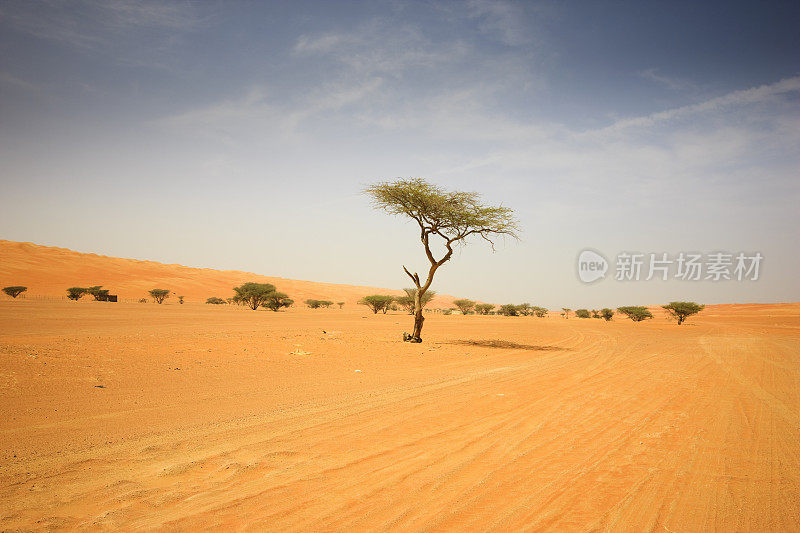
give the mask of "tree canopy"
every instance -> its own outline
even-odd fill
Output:
[[[234,299],[244,303],[253,310],[257,310],[259,306],[266,301],[269,295],[276,290],[274,285],[267,283],[263,283],[247,282],[233,289],[236,294]]]
[[[266,300],[260,304],[261,306],[276,312],[283,307],[289,307],[294,304],[294,301],[285,294],[285,293],[274,291],[267,295]]]
[[[682,324],[687,317],[698,313],[703,310],[705,306],[694,302],[678,301],[674,301],[661,307],[668,312],[670,317],[676,319],[678,325]]]
[[[377,294],[375,295],[369,295],[364,297],[358,301],[358,304],[365,305],[376,314],[381,310],[385,315],[395,298],[390,295],[381,295]]]
[[[156,303],[161,304],[169,295],[171,291],[164,289],[153,289],[149,291],[150,296]]]
[[[642,321],[646,319],[652,319],[653,317],[652,313],[648,309],[647,307],[641,306],[627,306],[625,307],[619,307],[617,310],[621,313],[629,317],[632,321],[637,322]]]
[[[4,293],[13,298],[17,298],[21,294],[27,290],[27,287],[23,286],[9,286],[2,289]]]

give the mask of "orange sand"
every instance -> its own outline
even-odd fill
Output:
[[[351,305],[340,311],[296,309],[279,313],[225,306],[48,301],[2,299],[0,313],[0,529],[235,529],[312,531],[429,530],[797,531],[800,520],[800,304],[712,307],[680,327],[661,318],[645,322],[431,315],[426,322],[422,346],[398,342],[410,318],[401,314],[373,315]]]

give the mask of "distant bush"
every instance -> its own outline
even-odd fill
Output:
[[[448,309],[443,309],[442,312],[443,315],[452,315],[452,313],[454,309],[452,308],[446,308]]]
[[[545,317],[548,313],[548,309],[541,307],[534,306],[532,309],[535,316],[538,317]]]
[[[346,303],[344,302],[337,302],[337,306],[338,305],[340,309],[342,309],[344,304]]]
[[[675,318],[678,325],[682,324],[687,317],[698,313],[703,310],[705,306],[693,302],[675,301],[661,307],[666,310],[671,318]]]
[[[205,303],[207,304],[220,305],[228,303],[225,299],[217,297],[211,297],[207,299]]]
[[[161,304],[169,295],[171,291],[164,289],[153,289],[149,291],[151,297],[156,303]]]
[[[268,295],[266,299],[261,305],[263,307],[271,310],[275,312],[284,307],[289,307],[295,302],[285,294],[281,292],[274,291]]]
[[[607,321],[613,320],[612,319],[614,315],[614,311],[608,308],[604,308],[600,310],[601,319],[602,318]]]
[[[561,316],[564,316],[565,320],[569,318],[569,314],[571,311],[571,309],[569,308],[562,308],[562,311]]]
[[[27,287],[23,286],[10,286],[2,289],[4,293],[13,298],[17,298],[21,294],[27,290]]]
[[[77,287],[72,287],[67,289],[67,297],[71,300],[77,301],[84,296],[87,292],[87,288]]]
[[[234,287],[235,295],[233,300],[237,303],[242,303],[255,310],[265,302],[270,294],[276,291],[275,285],[264,283],[247,282],[238,287]]]
[[[185,296],[178,296],[179,304],[183,304],[184,302],[184,300]]]
[[[467,299],[458,299],[453,301],[453,304],[463,313],[461,314],[466,314],[470,312],[474,308],[476,304],[474,301]]]
[[[358,304],[367,306],[370,309],[376,314],[381,311],[385,314],[394,301],[394,297],[390,295],[381,295],[378,294],[374,295],[369,295],[364,297],[358,301]]]
[[[591,315],[588,310],[584,309],[579,309],[575,311],[575,316],[579,318],[591,318]]]
[[[592,315],[592,318],[596,318],[597,319],[601,318],[601,317],[598,310],[593,310],[591,311]]]
[[[147,303],[147,298],[141,298],[140,300],[139,298],[139,303]]]
[[[499,307],[497,313],[504,316],[518,316],[518,307],[513,304],[506,304]]]
[[[492,304],[476,304],[475,307],[475,312],[480,315],[487,315],[493,310],[495,306]]]
[[[415,310],[415,300],[417,289],[415,288],[404,288],[405,296],[395,297],[395,302],[402,308],[410,314],[414,314]],[[424,309],[432,299],[433,299],[437,292],[432,290],[428,290],[421,296],[421,304]]]
[[[646,307],[640,306],[629,306],[625,307],[621,307],[617,308],[619,312],[627,316],[632,320],[636,322],[642,321],[646,319],[652,319],[653,317],[652,313]]]

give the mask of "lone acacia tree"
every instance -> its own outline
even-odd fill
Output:
[[[437,269],[451,258],[456,244],[463,244],[470,236],[479,236],[494,246],[494,238],[501,235],[517,238],[518,225],[513,216],[513,210],[507,207],[482,205],[478,194],[474,192],[447,191],[422,179],[401,179],[391,182],[382,182],[366,187],[363,192],[372,198],[374,207],[395,215],[404,215],[414,220],[419,226],[421,242],[430,265],[424,283],[418,273],[412,273],[403,265],[404,270],[416,286],[414,313],[414,326],[412,334],[403,338],[410,342],[422,343],[421,334],[424,321],[422,299],[432,283]],[[437,260],[434,242],[442,243],[444,249]]]

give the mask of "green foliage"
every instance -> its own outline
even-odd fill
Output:
[[[378,294],[374,295],[369,295],[364,297],[358,301],[358,304],[367,306],[370,309],[376,314],[381,311],[385,314],[394,301],[394,297],[389,295],[381,295]]]
[[[548,313],[548,309],[542,307],[534,306],[532,309],[535,316],[538,317],[545,317]]]
[[[530,303],[525,302],[521,304],[517,305],[517,313],[522,316],[530,316],[533,312]]]
[[[67,297],[71,300],[77,301],[87,293],[87,289],[79,287],[72,287],[67,289]]]
[[[416,288],[403,288],[406,294],[405,296],[395,297],[395,302],[402,308],[410,314],[414,314],[415,298],[417,290]],[[435,297],[437,291],[429,290],[422,294],[421,301],[422,307],[425,308],[430,301]]]
[[[86,293],[92,295],[95,301],[106,301],[108,296],[109,290],[100,288],[103,286],[93,286],[86,289]]]
[[[454,309],[452,308],[445,308],[447,309],[442,309],[442,314],[447,316],[452,315],[452,313]]]
[[[295,302],[285,294],[281,292],[274,291],[269,293],[265,301],[260,305],[263,307],[276,312],[283,307],[289,307]]]
[[[476,303],[474,301],[467,299],[458,299],[453,301],[454,305],[463,313],[461,314],[466,314],[470,312],[474,308]]]
[[[698,313],[703,310],[705,306],[694,302],[678,301],[674,301],[661,307],[668,312],[669,317],[676,319],[678,325],[682,324],[687,317]]]
[[[571,311],[571,309],[569,308],[562,308],[562,311],[561,316],[564,316],[566,320],[567,319],[569,318],[569,314]]]
[[[340,309],[342,309],[344,304],[346,303],[344,302],[337,302],[337,306],[338,305]]]
[[[591,318],[591,315],[589,311],[585,309],[579,309],[575,311],[575,316],[579,318]]]
[[[600,317],[607,321],[613,320],[612,319],[614,315],[614,311],[608,308],[604,308],[600,310]]]
[[[159,304],[163,303],[163,302],[169,295],[171,291],[164,289],[153,289],[149,291],[149,294],[154,301]]]
[[[497,313],[504,316],[518,316],[518,307],[513,304],[506,304],[499,307]]]
[[[487,315],[493,310],[495,306],[492,304],[476,304],[475,307],[475,312],[480,315]]]
[[[2,289],[4,293],[13,298],[17,298],[21,294],[27,290],[27,287],[23,286],[10,286]]]
[[[147,303],[147,298],[140,298],[139,301],[139,303]]]
[[[601,317],[598,310],[593,310],[591,311],[592,315],[592,318],[597,318],[597,319],[601,318]]]
[[[621,307],[617,308],[619,312],[627,316],[632,320],[636,322],[642,321],[646,319],[652,319],[653,317],[652,313],[646,307],[642,306],[629,306],[625,307]]]
[[[235,294],[234,298],[239,303],[244,303],[253,310],[257,310],[260,305],[265,302],[270,293],[275,292],[276,289],[274,285],[267,283],[262,283],[248,282],[238,287],[234,287]]]
[[[205,303],[207,304],[220,305],[225,304],[227,303],[225,299],[217,297],[211,297],[207,299]]]

